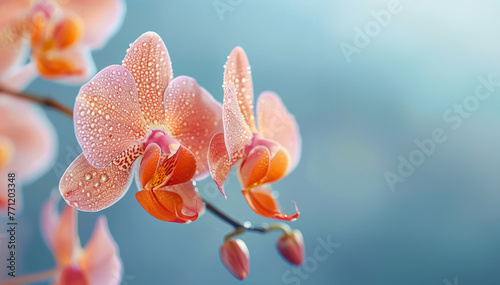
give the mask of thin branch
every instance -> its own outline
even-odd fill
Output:
[[[43,106],[51,108],[61,112],[71,117],[73,116],[73,110],[69,108],[55,100],[48,98],[40,98],[39,96],[32,94],[24,92],[19,92],[7,89],[7,88],[0,86],[0,92],[4,93],[4,94],[19,98],[37,103]]]
[[[204,200],[206,207],[206,209],[213,213],[214,215],[218,217],[232,226],[236,229],[241,228],[243,228],[250,231],[262,232],[262,233],[267,231],[267,227],[257,226],[254,225],[248,221],[246,221],[242,223],[231,217],[221,211],[208,201]]]

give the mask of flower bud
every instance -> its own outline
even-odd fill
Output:
[[[304,250],[304,242],[302,234],[299,230],[295,229],[289,233],[286,233],[277,240],[277,246],[278,250],[285,259],[294,265],[298,266],[301,265],[304,260],[305,253]]]
[[[229,271],[237,278],[241,280],[245,279],[248,275],[249,271],[249,252],[247,247],[245,243],[240,239],[230,239],[225,241],[221,247],[220,252],[221,259],[224,264]]]

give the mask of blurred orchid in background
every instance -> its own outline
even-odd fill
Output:
[[[91,237],[85,248],[82,248],[78,237],[77,224],[77,212],[70,207],[65,206],[60,216],[57,212],[57,207],[60,196],[57,194],[51,197],[45,204],[42,211],[42,231],[45,239],[54,256],[56,263],[56,269],[54,273],[55,284],[65,285],[78,284],[107,284],[111,285],[120,283],[122,272],[122,263],[120,258],[117,244],[113,239],[109,231],[106,218],[103,216],[99,217]]]
[[[40,0],[36,1],[24,0],[2,0],[0,6],[0,84],[16,90],[23,89],[37,74],[47,79],[56,80],[72,83],[80,83],[86,81],[95,71],[94,63],[90,55],[90,50],[102,47],[113,34],[121,24],[126,6],[122,0],[93,0],[89,1],[77,0],[56,1],[52,0]],[[31,62],[27,63],[28,54],[30,54]]]
[[[132,177],[132,166],[137,159],[142,156],[139,166],[137,181],[140,191],[136,194],[136,198],[146,211],[156,218],[168,222],[186,223],[195,220],[203,210],[204,205],[197,193],[191,179],[202,179],[208,175],[207,154],[210,138],[222,129],[221,114],[221,107],[206,90],[198,86],[194,79],[183,76],[173,79],[170,60],[167,49],[159,36],[152,32],[147,32],[137,39],[128,50],[122,66],[110,66],[101,71],[88,83],[81,88],[74,107],[74,119],[75,131],[83,152],[69,167],[61,179],[60,190],[65,201],[74,208],[84,211],[98,211],[110,206],[120,199],[128,190]]]
[[[223,185],[232,167],[238,163],[237,172],[240,181],[244,188],[242,192],[249,206],[258,214],[265,217],[286,220],[295,220],[299,215],[297,207],[295,215],[287,215],[281,212],[268,184],[279,180],[292,171],[299,161],[301,140],[296,121],[283,104],[278,95],[271,92],[265,92],[260,95],[257,102],[257,114],[258,130],[255,123],[252,80],[247,56],[241,47],[237,47],[231,53],[225,66],[224,81],[223,121],[224,131],[214,135],[211,141],[208,156],[211,175],[221,192],[225,196]]]
[[[36,179],[47,170],[54,160],[57,141],[56,133],[51,123],[41,109],[37,106],[30,102],[12,97],[8,94],[0,93],[0,112],[1,116],[0,125],[0,177],[7,177],[7,173],[14,172],[22,183],[28,183]],[[0,182],[0,212],[2,216],[7,214],[8,197],[7,184]],[[19,212],[21,205],[21,193],[18,188],[16,192],[15,209]]]

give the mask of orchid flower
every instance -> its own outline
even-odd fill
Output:
[[[211,175],[218,186],[221,193],[225,196],[223,185],[232,167],[237,164],[237,173],[243,188],[242,192],[249,206],[258,214],[265,217],[286,220],[295,220],[299,215],[296,205],[296,214],[289,216],[280,212],[278,204],[273,196],[268,184],[280,180],[296,166],[299,160],[301,141],[296,121],[283,104],[278,95],[271,92],[265,92],[260,95],[257,102],[257,114],[258,130],[255,120],[253,101],[253,89],[249,63],[245,53],[241,48],[237,46],[231,53],[226,64],[224,76],[224,83],[223,120],[224,132],[216,133],[211,140],[208,157]]]
[[[74,107],[74,119],[75,131],[83,152],[67,169],[60,182],[60,191],[66,202],[73,207],[83,211],[98,211],[110,206],[120,199],[127,191],[131,182],[134,162],[141,157],[139,164],[136,181],[140,190],[135,196],[146,211],[156,218],[164,221],[183,223],[195,220],[204,208],[203,202],[197,193],[191,179],[201,179],[208,175],[207,153],[210,139],[214,134],[222,129],[221,106],[206,90],[199,86],[194,79],[184,76],[173,79],[171,65],[168,52],[161,38],[153,32],[147,32],[137,39],[128,50],[122,66],[115,65],[107,67],[81,88]]]
[[[59,216],[57,212],[57,205],[60,198],[56,195],[53,195],[45,204],[42,211],[42,232],[45,239],[54,256],[56,263],[56,279],[55,284],[61,285],[82,284],[119,284],[121,279],[122,271],[122,263],[119,254],[117,245],[110,234],[105,215],[98,218],[98,220],[91,237],[85,248],[82,248],[78,237],[77,226],[77,212],[67,205]]]
[[[48,0],[29,1],[25,0],[3,0],[0,5],[0,82],[12,88],[21,89],[38,74],[47,79],[56,80],[63,80],[67,82],[81,82],[89,79],[95,68],[90,55],[90,50],[102,47],[110,36],[116,31],[122,20],[126,4],[121,0],[68,0],[64,1]],[[26,64],[27,50],[31,50],[31,63]]]
[[[27,183],[37,178],[46,171],[48,167],[55,158],[56,140],[56,134],[52,125],[41,109],[37,106],[26,101],[12,97],[8,94],[0,93],[0,112],[1,116],[0,125],[0,176],[6,179],[9,173],[15,173],[14,185],[10,188],[6,182],[0,184],[0,207],[1,215],[6,215],[9,202],[13,208],[17,211],[21,208],[20,182]],[[15,189],[15,199],[8,200],[8,189]]]

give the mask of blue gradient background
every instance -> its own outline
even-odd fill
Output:
[[[302,230],[306,245],[306,256],[312,259],[320,237],[341,244],[326,260],[309,264],[299,284],[446,284],[456,278],[459,284],[500,284],[500,188],[500,89],[486,100],[455,130],[441,118],[446,110],[473,94],[480,76],[500,79],[500,3],[496,1],[401,1],[402,11],[348,63],[339,47],[342,42],[353,43],[355,27],[363,28],[373,17],[370,12],[385,9],[390,1],[243,0],[219,19],[211,0],[129,1],[123,26],[104,48],[93,53],[98,71],[108,65],[121,63],[128,45],[144,32],[151,30],[161,35],[168,48],[173,64],[174,75],[191,75],[218,100],[222,100],[222,74],[227,55],[237,44],[244,48],[252,65],[255,94],[269,89],[277,92],[298,121],[303,140],[302,159],[295,171],[274,186],[286,211],[292,211],[292,200],[297,201],[302,216],[290,226]],[[251,254],[250,276],[242,282],[236,280],[219,261],[219,248],[230,227],[208,213],[189,225],[164,223],[149,216],[136,201],[135,186],[115,205],[99,213],[79,213],[79,232],[83,244],[87,242],[99,214],[108,216],[110,229],[119,246],[124,265],[124,284],[298,284],[283,278],[292,267],[277,254],[274,244],[280,233],[261,235],[250,233],[243,235]],[[62,171],[81,150],[76,141],[71,120],[55,111],[46,110],[57,129],[60,149],[55,167],[36,182],[24,187],[25,210],[19,219],[18,245],[19,275],[52,268],[54,261],[40,234],[39,215],[42,204],[57,185]],[[397,172],[399,155],[406,157],[416,148],[413,140],[429,138],[435,128],[443,128],[449,138],[403,183],[398,183],[393,193],[382,176],[386,170]],[[236,217],[257,222],[267,221],[253,213],[245,203],[235,176],[231,176],[227,189],[227,201],[217,194],[214,183],[208,179],[198,184],[201,195]],[[80,87],[64,86],[38,79],[27,90],[49,95],[71,107]]]

